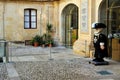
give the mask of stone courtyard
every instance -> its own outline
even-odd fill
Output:
[[[44,48],[40,47],[26,46],[18,44],[13,44],[9,46],[9,62],[7,63],[0,63],[0,80],[120,80],[120,63],[112,60],[110,59],[105,59],[111,64],[107,65],[95,66],[96,65],[89,64],[89,61],[92,59],[90,58],[86,58],[79,55],[73,54],[75,53],[71,50],[73,49],[69,49],[62,47],[51,47],[53,48],[46,47]]]

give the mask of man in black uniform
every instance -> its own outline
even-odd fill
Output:
[[[103,58],[108,56],[107,43],[107,37],[103,34],[101,32],[105,27],[106,29],[106,25],[102,23],[93,23],[92,26],[93,29],[95,29],[94,38],[93,42],[95,50],[95,54],[94,55],[95,59],[92,60],[95,62],[104,62],[104,59]]]

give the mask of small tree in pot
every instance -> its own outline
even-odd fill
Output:
[[[38,35],[37,34],[34,38],[33,36],[32,42],[31,40],[32,44],[36,47],[39,46],[42,40],[42,37]]]
[[[52,46],[53,42],[52,34],[50,33],[53,33],[53,25],[48,23],[47,26],[47,44],[50,46]]]

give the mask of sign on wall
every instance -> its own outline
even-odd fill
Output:
[[[81,0],[81,18],[80,31],[83,33],[87,33],[88,31],[88,0]]]

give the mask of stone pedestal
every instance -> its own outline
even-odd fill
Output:
[[[73,47],[73,52],[74,50],[75,54],[78,54],[85,57],[90,57],[89,46],[88,44],[85,44],[85,40],[77,40],[76,42],[75,40]]]

